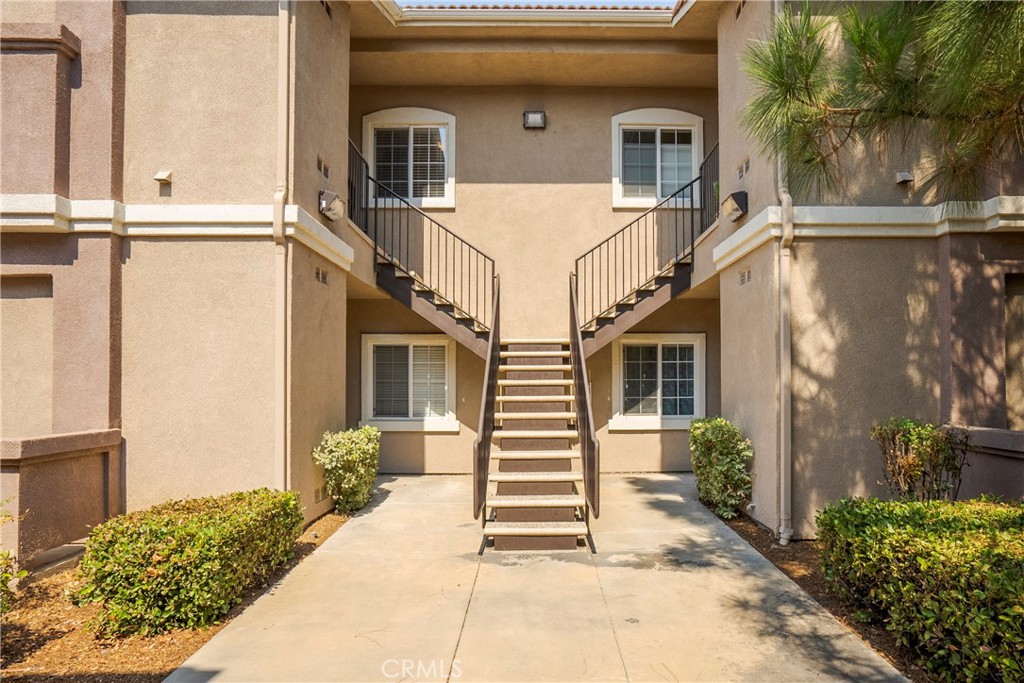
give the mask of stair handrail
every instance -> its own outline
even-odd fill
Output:
[[[582,332],[578,316],[577,284],[575,272],[569,275],[569,314],[570,352],[573,375],[576,419],[584,478],[584,484],[588,515],[592,511],[595,518],[600,517],[600,445],[596,436],[592,407],[592,402],[585,355],[583,351]]]
[[[702,162],[697,176],[576,259],[574,269],[580,289],[577,293],[583,304],[580,312],[585,327],[692,252],[696,239],[710,227],[718,215],[718,147],[717,143]],[[671,247],[666,258],[658,258],[662,239],[656,221],[658,211],[671,211]]]
[[[480,518],[485,506],[492,440],[494,429],[494,420],[500,361],[500,283],[498,275],[493,275],[493,290],[492,317],[490,323],[484,378],[481,397],[477,438],[474,443],[473,476],[474,493],[473,498],[474,519]]]
[[[370,175],[368,163],[350,139],[349,218],[372,239],[379,255],[398,268],[412,276],[414,281],[440,295],[443,299],[474,320],[483,330],[487,330],[493,296],[491,289],[496,271],[494,259],[456,234]],[[427,272],[418,272],[413,257],[421,258]],[[418,235],[412,234],[414,227],[413,216],[423,225]]]

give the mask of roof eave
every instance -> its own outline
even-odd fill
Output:
[[[682,17],[694,4],[696,0],[679,0],[673,10],[646,9],[642,10],[592,10],[580,9],[568,10],[546,9],[448,9],[403,7],[394,0],[372,0],[384,15],[394,26],[496,26],[529,25],[566,26],[577,25],[627,27],[671,27],[676,25]]]

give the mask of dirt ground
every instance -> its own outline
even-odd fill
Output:
[[[98,606],[74,607],[64,594],[75,578],[75,570],[69,570],[31,582],[19,590],[16,608],[4,617],[0,637],[0,675],[5,683],[157,683],[165,677],[344,524],[348,516],[331,512],[312,523],[297,541],[295,557],[261,584],[252,587],[220,623],[202,630],[171,632],[152,637],[134,637],[112,640],[99,640],[84,625],[98,610]]]
[[[821,605],[914,683],[930,683],[930,679],[922,669],[914,664],[914,655],[896,641],[883,627],[858,621],[852,615],[855,610],[834,594],[827,591],[825,579],[819,563],[817,543],[812,541],[797,541],[785,546],[778,545],[772,533],[748,518],[744,517],[726,522],[729,526],[815,599]]]

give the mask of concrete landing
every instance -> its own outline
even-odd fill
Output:
[[[698,502],[692,475],[605,475],[602,479],[602,517],[591,522],[597,555],[586,550],[520,553],[487,550],[480,556],[480,525],[471,519],[471,480],[465,476],[382,477],[375,501],[168,677],[168,681],[900,681],[904,678]]]

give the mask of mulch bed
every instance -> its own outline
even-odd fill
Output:
[[[749,518],[743,517],[726,522],[731,528],[809,594],[839,621],[854,632],[874,650],[914,683],[930,683],[930,679],[924,670],[914,664],[914,654],[899,644],[884,627],[859,621],[852,616],[856,610],[827,589],[827,584],[820,566],[817,543],[813,541],[796,541],[782,547],[778,544],[773,534]]]
[[[98,612],[98,606],[75,607],[64,595],[76,577],[74,569],[30,582],[19,590],[16,608],[3,617],[0,647],[0,675],[6,683],[94,683],[114,681],[118,683],[157,683],[162,680],[343,525],[348,516],[332,512],[314,521],[297,541],[294,558],[261,583],[249,589],[240,604],[234,607],[219,624],[197,631],[181,630],[150,637],[139,636],[112,640],[99,640],[84,625]]]

